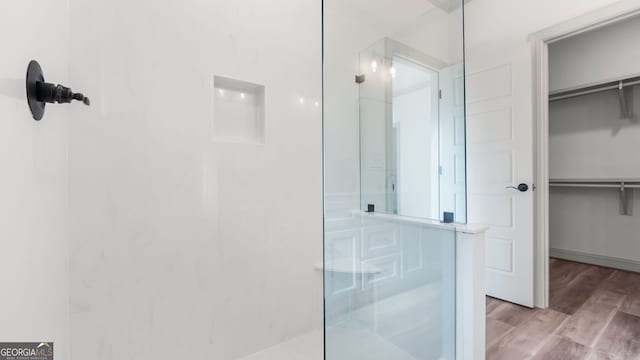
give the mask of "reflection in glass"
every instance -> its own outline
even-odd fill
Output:
[[[359,87],[361,209],[367,211],[372,205],[377,212],[429,219],[441,219],[442,212],[446,211],[455,213],[457,222],[466,222],[464,150],[464,117],[463,94],[454,93],[464,89],[454,83],[462,78],[462,66],[458,64],[449,64],[393,39],[384,38],[360,53],[360,74],[365,76]]]

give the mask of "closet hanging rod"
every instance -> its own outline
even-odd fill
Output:
[[[586,184],[595,183],[605,184],[616,183],[640,183],[640,178],[550,178],[548,182],[555,183],[588,183]]]
[[[622,88],[638,85],[640,85],[640,77],[636,77],[632,78],[619,81],[605,83],[598,85],[590,86],[573,90],[557,92],[549,94],[549,101],[551,102],[556,101],[602,92],[613,90],[618,90]]]
[[[549,187],[582,188],[605,188],[618,189],[620,198],[620,215],[630,216],[633,215],[634,189],[640,188],[640,181],[637,179],[605,179],[594,179],[574,180],[566,179],[560,180],[549,179]]]
[[[587,183],[555,183],[551,182],[548,184],[552,187],[561,187],[584,188],[613,188],[618,189],[622,187],[621,183],[615,184],[616,183],[609,184]],[[624,188],[634,189],[635,188],[640,188],[640,184],[636,183],[630,184],[624,183]]]

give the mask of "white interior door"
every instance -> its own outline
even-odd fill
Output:
[[[468,218],[470,223],[489,225],[486,242],[486,283],[488,295],[530,307],[534,305],[534,296],[533,191],[533,143],[532,102],[533,80],[531,70],[532,54],[528,45],[520,48],[469,56],[467,66],[467,154],[468,182]],[[529,190],[524,192],[506,187],[521,184],[528,184]]]

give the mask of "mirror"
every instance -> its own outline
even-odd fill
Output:
[[[359,88],[361,210],[413,217],[443,220],[443,212],[452,212],[456,222],[466,223],[465,129],[464,112],[464,89],[461,40],[452,43],[450,39],[424,39],[425,25],[434,26],[429,18],[440,14],[440,9],[423,15],[405,30],[379,40],[359,53],[359,73],[356,78]],[[432,47],[439,41],[448,43],[447,51],[434,56],[441,49]],[[454,37],[459,34],[448,34]]]

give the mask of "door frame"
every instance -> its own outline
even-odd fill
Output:
[[[530,35],[529,40],[531,44],[534,63],[534,101],[533,105],[534,155],[534,177],[535,181],[534,204],[534,303],[536,307],[545,308],[549,307],[549,176],[548,171],[549,167],[548,150],[549,141],[548,80],[549,73],[548,64],[548,45],[556,41],[621,21],[640,14],[640,0],[623,0],[545,29]]]

